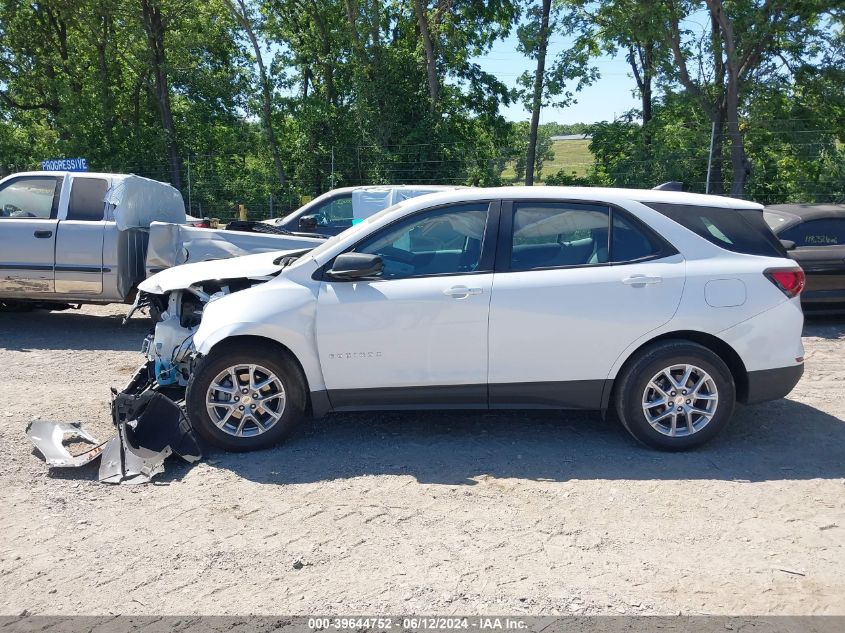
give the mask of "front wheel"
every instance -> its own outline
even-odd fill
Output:
[[[733,413],[736,396],[732,374],[721,358],[708,349],[695,343],[677,340],[661,342],[639,353],[624,369],[617,383],[616,394],[616,410],[625,428],[639,441],[654,448],[673,451],[690,449],[707,442],[727,426]]]
[[[266,448],[282,441],[303,418],[305,409],[305,391],[303,378],[295,361],[286,352],[251,343],[223,347],[201,360],[189,382],[186,395],[187,412],[193,427],[202,438],[213,445],[226,450],[239,452]]]

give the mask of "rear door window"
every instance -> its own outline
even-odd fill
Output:
[[[514,204],[513,225],[510,270],[518,271],[542,268],[603,264],[609,262],[609,207],[563,202],[519,202]]]
[[[73,181],[68,209],[67,220],[74,220],[99,221],[104,219],[104,210],[105,206],[104,199],[109,183],[104,179],[75,177]]]
[[[845,218],[828,218],[805,222],[783,231],[781,235],[782,239],[794,241],[797,247],[838,246],[845,246]]]
[[[783,247],[767,225],[760,210],[711,207],[668,203],[644,202],[643,204],[661,213],[710,242],[732,252],[771,257],[785,257],[786,253]]]

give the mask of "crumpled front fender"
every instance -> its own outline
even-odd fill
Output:
[[[302,366],[310,391],[324,390],[324,381],[317,354],[315,334],[316,298],[312,290],[306,287],[280,279],[271,282],[212,301],[205,308],[200,326],[194,335],[194,344],[198,354],[207,355],[220,343],[234,337],[247,336],[263,338],[287,348],[297,359]]]

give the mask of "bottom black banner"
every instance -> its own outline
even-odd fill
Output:
[[[556,617],[530,616],[352,616],[40,616],[24,615],[15,617],[0,616],[0,633],[124,633],[135,632],[152,633],[167,632],[190,633],[254,633],[275,632],[306,633],[342,631],[377,632],[404,631],[445,633],[452,631],[509,631],[529,633],[584,632],[613,633],[634,633],[658,631],[662,633],[702,633],[740,631],[759,633],[845,633],[845,616],[578,616]]]

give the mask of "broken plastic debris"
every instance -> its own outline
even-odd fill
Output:
[[[55,422],[37,420],[29,423],[26,430],[27,435],[34,445],[41,453],[50,467],[80,467],[93,461],[102,454],[105,445],[82,428],[80,424]],[[72,455],[63,443],[74,440],[82,441],[94,445],[89,450],[77,455]]]
[[[164,472],[164,462],[169,455],[176,454],[192,464],[201,458],[201,451],[185,414],[179,406],[159,392],[150,389],[152,382],[148,365],[143,365],[136,373],[124,391],[119,393],[113,390],[112,415],[118,434],[103,444],[82,428],[80,424],[34,421],[29,424],[26,431],[29,438],[46,459],[48,465],[56,467],[77,467],[89,463],[102,456],[98,477],[101,482],[112,483],[137,484],[149,482],[154,476]],[[96,445],[80,455],[72,455],[65,446],[64,441],[77,439]]]

